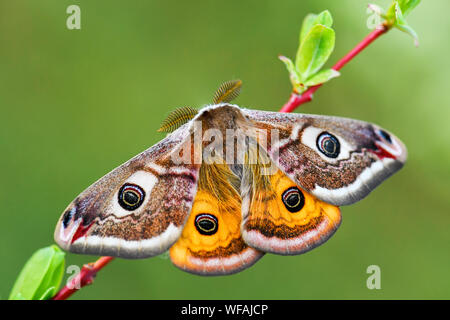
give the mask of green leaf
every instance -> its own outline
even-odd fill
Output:
[[[285,65],[289,73],[290,79],[291,82],[295,92],[299,94],[304,91],[304,86],[301,84],[299,75],[292,61],[288,58],[284,56],[279,56],[279,58]]]
[[[10,296],[9,300],[28,300],[24,298],[20,292],[18,293],[13,297],[11,298]]]
[[[309,86],[313,86],[324,83],[332,79],[333,78],[337,77],[341,74],[339,72],[333,69],[327,69],[319,72],[308,79],[304,84],[309,87]]]
[[[327,10],[326,10],[322,12],[315,18],[314,24],[320,24],[325,26],[331,28],[333,23],[333,19],[330,12]]]
[[[419,4],[421,0],[399,0],[398,2],[400,6],[402,12],[404,16],[406,16]]]
[[[59,287],[63,276],[64,268],[64,261],[65,253],[60,250],[57,246],[53,245],[48,247],[40,249],[34,253],[25,265],[17,278],[10,295],[9,299],[24,299],[28,300],[47,299],[51,298]]]
[[[279,56],[279,58],[285,65],[288,71],[291,78],[297,82],[299,82],[299,77],[295,67],[292,61],[288,58],[284,56]]]
[[[50,299],[55,295],[56,291],[55,287],[50,287],[50,289],[49,287],[45,293],[44,291],[44,294],[37,300],[48,300]]]
[[[403,15],[403,16],[407,16],[420,2],[422,0],[394,0],[393,2],[387,11],[386,15],[387,19],[395,19],[396,15],[396,6],[398,5]]]
[[[400,30],[410,35],[414,38],[415,45],[418,46],[418,36],[416,32],[409,26],[404,18],[400,5],[396,0],[395,2],[395,14],[396,20],[395,27],[396,27]]]
[[[313,27],[315,19],[316,19],[317,15],[315,14],[310,13],[304,18],[301,29],[300,33],[299,44],[301,44],[303,40],[306,36],[312,27]]]
[[[302,25],[299,42],[301,46],[301,44],[314,25],[320,24],[328,27],[331,28],[333,21],[331,14],[327,9],[319,14],[308,14],[305,18]]]
[[[326,26],[318,24],[312,27],[302,43],[301,44],[297,53],[296,62],[296,68],[302,80],[308,79],[312,75],[319,71],[320,69],[328,59],[334,48],[335,42],[335,34],[334,30]]]

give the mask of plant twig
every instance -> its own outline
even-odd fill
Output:
[[[76,276],[64,287],[51,299],[54,300],[65,300],[71,296],[74,293],[83,287],[92,283],[98,271],[99,271],[115,258],[111,257],[100,257],[96,262],[87,264],[83,266],[79,274]]]
[[[346,55],[335,64],[332,68],[337,71],[341,69],[346,64],[350,61],[358,54],[381,35],[387,32],[391,28],[385,23],[378,26],[359,43]],[[281,108],[280,112],[284,112],[288,113],[293,111],[299,106],[303,104],[311,101],[315,92],[323,85],[319,84],[320,85],[313,86],[300,95],[299,95],[294,92],[291,94],[290,98],[286,104]]]

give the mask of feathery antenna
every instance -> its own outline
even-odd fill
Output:
[[[214,104],[216,104],[224,102],[229,102],[233,100],[239,95],[241,90],[242,82],[241,80],[232,80],[224,83],[219,87],[214,96],[213,100]]]
[[[198,110],[188,106],[180,107],[172,111],[162,123],[160,127],[157,131],[160,132],[165,132],[169,133],[174,131],[187,122],[194,118],[198,111]]]

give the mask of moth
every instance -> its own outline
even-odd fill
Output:
[[[82,192],[64,211],[55,230],[55,241],[64,249],[76,253],[112,256],[131,259],[152,257],[169,250],[171,261],[182,270],[201,275],[221,275],[235,273],[251,266],[266,253],[285,255],[302,254],[324,243],[335,233],[341,222],[340,206],[352,204],[367,196],[373,189],[403,166],[408,155],[404,145],[396,136],[374,124],[338,117],[270,112],[246,109],[231,103],[240,91],[241,81],[226,82],[217,92],[212,103],[198,110],[188,107],[175,110],[163,124],[160,131],[173,131],[159,142],[107,174]]]

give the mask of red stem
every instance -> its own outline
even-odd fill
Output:
[[[385,24],[381,24],[368,35],[359,43],[346,55],[331,68],[338,71],[350,61],[358,54],[381,35],[387,32],[390,29]],[[311,101],[316,90],[318,90],[323,84],[318,84],[320,85],[313,86],[300,95],[299,95],[294,92],[291,95],[289,100],[282,108],[279,112],[284,112],[288,113],[293,111],[299,106],[304,103]]]
[[[99,271],[115,258],[112,257],[100,257],[95,263],[91,263],[84,265],[79,274],[76,276],[51,299],[56,300],[65,300],[71,296],[74,293],[83,287],[92,283],[98,271]]]
[[[115,258],[111,257],[101,257],[94,263],[84,265],[79,274],[74,278],[53,297],[53,300],[64,300],[70,297],[74,293],[83,287],[92,283],[98,271],[99,271]],[[350,61],[366,47],[380,36],[389,30],[389,28],[383,24],[378,27],[367,36],[354,48],[331,68],[337,71],[341,69],[344,65]],[[320,88],[322,84],[310,87],[307,91],[300,95],[292,92],[290,99],[279,112],[286,112],[288,113],[294,111],[299,106],[304,103],[311,101],[316,90]]]

